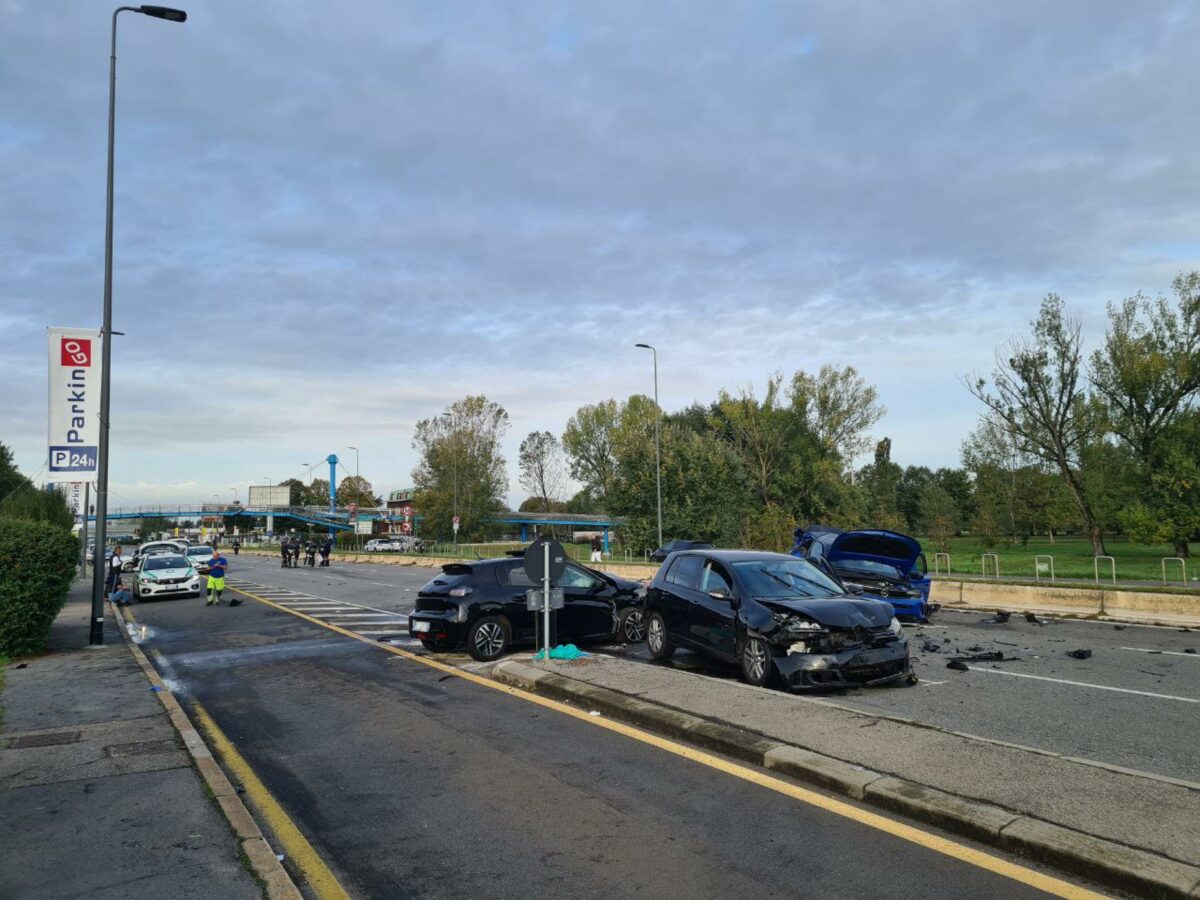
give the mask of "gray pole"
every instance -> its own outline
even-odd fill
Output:
[[[114,166],[117,16],[121,11],[133,8],[119,7],[112,14],[109,92],[105,252],[104,265],[100,426],[97,468],[96,514],[96,557],[93,575],[90,633],[89,645],[103,645],[104,597],[106,571],[103,562],[103,551],[107,537],[107,496],[108,492],[112,295]]]
[[[657,514],[658,547],[663,547],[662,514],[661,478],[661,445],[660,441],[661,411],[658,399],[657,356],[656,348],[646,343],[638,343],[634,346],[642,349],[651,349],[653,356],[654,388],[654,399],[656,407],[655,439],[656,451],[656,480]]]
[[[107,166],[106,219],[103,304],[100,426],[97,466],[96,510],[96,557],[94,563],[89,644],[103,645],[105,567],[103,563],[103,551],[107,536],[107,510],[108,488],[112,306],[113,222],[117,16],[122,11],[132,11],[175,22],[186,21],[186,12],[158,6],[132,7],[123,6],[113,10],[111,31]]]
[[[660,441],[661,411],[658,398],[657,357],[656,349],[652,348],[653,357],[654,379],[654,397],[657,411],[655,435],[656,439],[656,478],[658,546],[663,547],[662,508],[661,481],[661,446]]]

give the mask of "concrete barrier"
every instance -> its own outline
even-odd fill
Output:
[[[1180,624],[1183,619],[1200,620],[1200,595],[1161,593],[1131,590],[1017,585],[983,582],[939,580],[933,582],[930,595],[931,601],[948,607],[1037,611],[1071,615],[1124,617]]]

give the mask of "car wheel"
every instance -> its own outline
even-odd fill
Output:
[[[741,667],[743,676],[747,683],[764,688],[769,685],[772,679],[774,668],[769,647],[762,639],[754,637],[748,637],[743,642],[740,654]]]
[[[664,660],[670,658],[673,654],[675,649],[669,638],[664,621],[659,613],[653,612],[645,619],[646,641],[651,657],[656,660]]]
[[[496,659],[508,651],[511,641],[511,631],[508,621],[501,617],[489,616],[478,619],[468,630],[467,641],[468,652],[477,661],[488,662]]]
[[[622,644],[634,644],[639,643],[645,639],[646,633],[643,611],[635,606],[620,610],[617,617],[615,633],[616,642]]]

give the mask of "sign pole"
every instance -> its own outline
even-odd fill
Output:
[[[544,552],[543,587],[543,627],[545,647],[545,659],[548,664],[550,658],[550,616],[551,602],[550,555],[551,549],[549,540],[543,544]]]

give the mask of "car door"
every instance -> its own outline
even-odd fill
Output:
[[[579,566],[569,563],[558,585],[564,590],[564,608],[558,612],[558,632],[561,640],[586,640],[612,636],[614,629],[613,608],[611,587],[607,582]]]
[[[714,655],[732,661],[736,661],[736,614],[732,581],[729,574],[721,564],[712,560],[706,560],[701,573],[699,589],[694,592],[693,600],[689,605],[689,632],[695,645],[704,648]]]
[[[535,586],[525,572],[522,559],[514,559],[496,565],[497,580],[500,586],[504,600],[504,612],[510,623],[514,641],[532,641],[535,634],[535,622],[534,613],[527,609],[526,592]]]
[[[693,642],[689,628],[690,608],[699,585],[704,561],[702,556],[690,554],[678,554],[671,560],[666,575],[659,584],[655,604],[663,618],[669,636],[674,642],[690,646]]]

